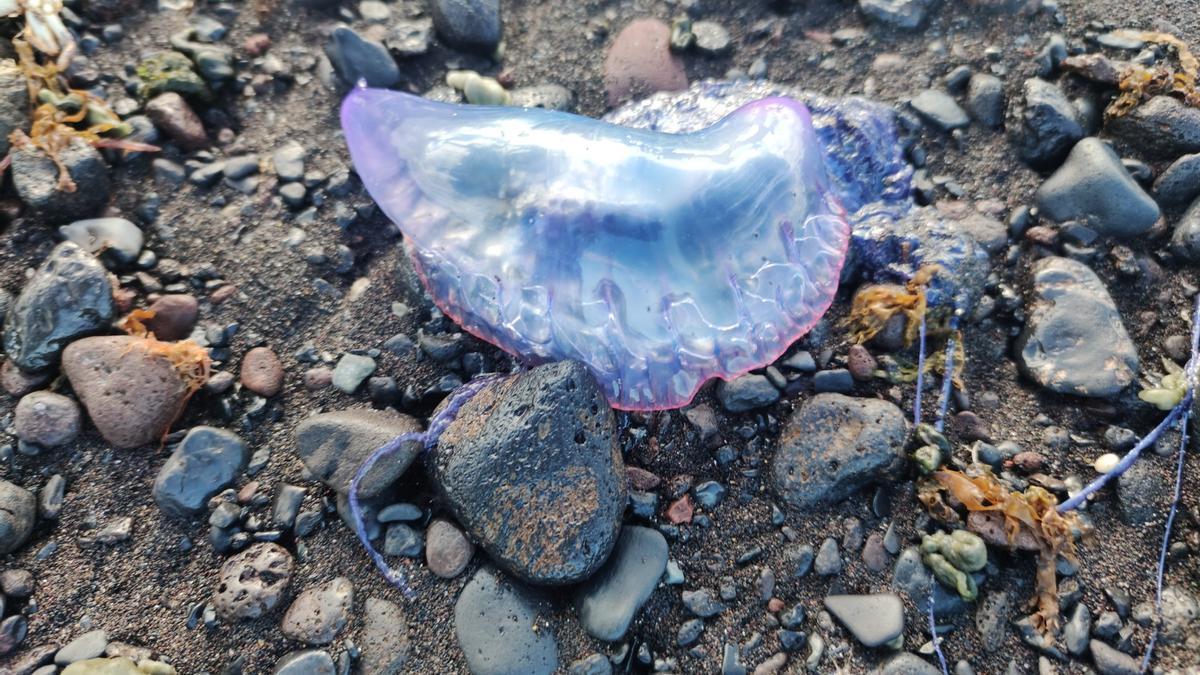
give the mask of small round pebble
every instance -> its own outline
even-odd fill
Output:
[[[458,576],[468,566],[475,548],[459,528],[449,521],[442,519],[435,519],[428,527],[426,533],[426,547],[425,552],[426,562],[431,572],[440,577],[448,579]]]
[[[270,349],[266,347],[256,347],[247,352],[243,360],[241,370],[241,380],[244,387],[250,391],[265,397],[277,395],[282,388],[284,375],[282,363],[276,354]]]
[[[78,435],[81,425],[81,413],[79,407],[73,400],[62,395],[46,391],[37,391],[22,397],[16,407],[14,415],[14,424],[18,438],[24,442],[44,447],[55,447],[68,443]]]
[[[1100,456],[1094,461],[1093,466],[1097,473],[1104,474],[1110,473],[1116,466],[1120,460],[1119,456],[1113,453],[1107,453]]]

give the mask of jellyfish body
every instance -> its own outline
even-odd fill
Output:
[[[573,358],[587,365],[616,409],[659,409],[685,406],[708,379],[733,377],[775,360],[826,313],[836,291],[851,232],[805,104],[788,97],[768,97],[743,105],[704,129],[680,134],[634,129],[560,112],[438,103],[394,91],[357,89],[342,104],[342,122],[355,167],[373,198],[399,228],[430,294],[439,307],[468,331],[531,363]]]

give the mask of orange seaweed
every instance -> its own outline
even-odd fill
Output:
[[[1032,618],[1035,626],[1045,635],[1051,636],[1057,633],[1060,621],[1057,591],[1056,560],[1060,555],[1072,563],[1078,562],[1073,533],[1083,527],[1074,511],[1063,515],[1057,511],[1057,498],[1039,486],[1030,486],[1022,492],[1012,491],[997,479],[986,466],[974,465],[971,474],[951,470],[933,472],[931,481],[921,492],[921,500],[936,518],[950,510],[957,522],[957,514],[935,494],[943,490],[964,506],[969,511],[996,512],[1004,516],[1005,533],[1010,546],[1014,547],[1018,536],[1028,534],[1037,542],[1038,552],[1035,602],[1037,609]]]

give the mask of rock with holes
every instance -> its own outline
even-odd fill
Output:
[[[612,411],[584,365],[570,361],[549,364],[487,385],[463,406],[456,419],[442,434],[429,462],[431,476],[459,522],[501,568],[526,581],[539,584],[570,584],[587,578],[602,565],[615,545],[626,500],[625,474]]]
[[[72,342],[63,353],[62,369],[93,423],[107,442],[118,448],[138,447],[160,440],[185,403],[188,389],[176,368],[168,358],[154,351],[154,346],[147,340],[131,336],[98,336]]]
[[[780,438],[779,447],[772,464],[772,478],[775,489],[790,506],[801,509],[840,501],[862,487],[889,477],[904,462],[903,452],[908,433],[907,421],[902,411],[892,403],[874,399],[863,399],[830,393],[816,395],[792,414]]]
[[[213,605],[220,616],[227,621],[232,621],[257,618],[277,606],[288,589],[295,567],[292,555],[285,548],[273,543],[258,543],[227,560],[221,567],[217,587],[213,597]]]

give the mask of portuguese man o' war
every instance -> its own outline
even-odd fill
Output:
[[[468,331],[531,364],[571,358],[587,364],[614,408],[663,409],[685,406],[709,378],[729,379],[774,361],[825,314],[845,274],[905,277],[928,256],[953,269],[930,292],[930,303],[962,306],[971,300],[956,274],[984,268],[971,241],[910,201],[911,168],[904,159],[891,109],[863,99],[827,99],[771,83],[704,83],[682,93],[660,94],[613,112],[603,121],[555,111],[438,103],[400,92],[359,88],[349,94],[342,105],[342,122],[354,164],[369,193],[403,233],[409,253],[434,302]],[[853,222],[855,245],[846,264]]]

